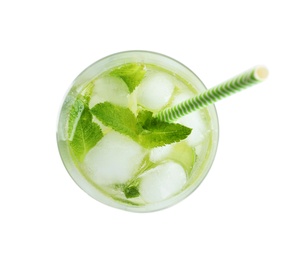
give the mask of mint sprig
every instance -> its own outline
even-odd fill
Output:
[[[136,139],[138,134],[140,130],[138,127],[136,118],[130,109],[121,106],[115,105],[109,102],[103,102],[105,103],[100,103],[94,106],[91,110],[92,114],[98,118],[104,125],[112,128],[112,129],[125,135],[127,135],[134,139]]]
[[[130,93],[132,93],[134,90],[140,83],[144,77],[146,72],[143,64],[135,63],[129,63],[115,69],[109,73],[111,76],[120,77],[127,85]]]
[[[89,150],[94,147],[97,143],[103,136],[101,129],[96,123],[92,122],[93,116],[89,109],[87,101],[88,99],[81,95],[77,97],[77,98],[72,107],[70,111],[68,123],[68,135],[69,145],[71,150],[74,155],[78,160],[78,161],[82,161]]]
[[[143,129],[139,138],[139,142],[144,146],[149,148],[153,148],[158,146],[162,146],[173,143],[178,142],[184,139],[191,133],[192,129],[179,124],[165,122],[153,117],[153,113],[149,111],[142,111],[138,116],[138,121]]]
[[[124,187],[123,190],[124,194],[126,198],[135,198],[140,196],[139,187],[138,189],[139,184],[138,183],[136,184]]]
[[[91,113],[105,125],[110,127],[116,131],[128,136],[146,148],[152,148],[169,144],[185,139],[191,132],[191,129],[179,124],[163,122],[158,119],[154,118],[152,112],[146,111],[141,111],[137,117],[127,108],[112,104],[109,102],[104,102],[96,105],[91,109]]]

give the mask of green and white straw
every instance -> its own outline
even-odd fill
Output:
[[[261,66],[257,66],[228,80],[204,92],[199,95],[185,101],[173,107],[165,109],[154,116],[162,121],[171,122],[190,113],[196,110],[203,108],[220,100],[230,95],[248,87],[258,83],[266,79],[268,75],[268,71],[265,67]]]

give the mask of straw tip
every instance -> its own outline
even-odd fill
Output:
[[[269,72],[267,68],[264,66],[257,66],[255,70],[255,77],[259,80],[263,81],[264,80],[268,77]]]

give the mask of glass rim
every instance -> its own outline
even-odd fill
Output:
[[[103,193],[97,196],[88,190],[79,182],[78,178],[74,177],[65,160],[63,157],[61,148],[59,144],[59,127],[63,105],[59,111],[58,126],[56,135],[58,144],[58,149],[63,163],[68,173],[77,185],[86,193],[99,202],[112,207],[127,211],[136,212],[152,212],[161,210],[172,206],[178,203],[183,200],[195,191],[207,176],[212,166],[217,152],[219,137],[219,123],[218,116],[215,105],[213,104],[207,109],[210,109],[210,117],[212,120],[212,114],[214,117],[214,135],[212,138],[214,143],[210,149],[210,155],[208,159],[206,159],[206,169],[202,173],[200,178],[198,178],[184,190],[177,194],[172,196],[172,197],[156,203],[148,204],[142,206],[138,206],[128,205],[125,203],[121,203],[109,197],[102,199]],[[142,50],[128,50],[111,54],[99,59],[88,66],[76,77],[70,86],[68,91],[63,100],[63,104],[65,101],[65,99],[79,78],[83,77],[88,70],[94,67],[98,64],[102,63],[118,56],[142,54],[147,55],[152,55],[156,57],[160,57],[173,62],[178,66],[182,67],[185,71],[190,73],[193,77],[197,79],[205,90],[207,89],[205,85],[197,75],[190,69],[185,65],[177,60],[167,55],[152,51]],[[101,193],[98,189],[97,192]],[[95,187],[92,188],[96,189]]]

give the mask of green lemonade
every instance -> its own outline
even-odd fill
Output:
[[[72,178],[84,191],[97,200],[110,206],[126,210],[140,212],[154,211],[168,207],[180,201],[196,189],[208,172],[214,159],[218,140],[218,124],[216,112],[213,105],[191,113],[173,122],[164,122],[156,118],[157,113],[199,94],[206,90],[199,78],[183,65],[169,57],[156,53],[141,51],[131,51],[111,55],[91,65],[79,75],[73,83],[66,97],[61,110],[58,127],[57,138],[59,150],[64,164]]]

